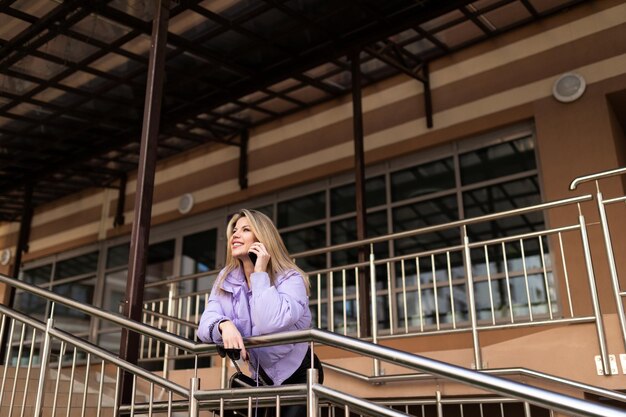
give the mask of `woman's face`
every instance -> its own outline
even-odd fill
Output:
[[[247,254],[250,247],[253,243],[258,241],[252,230],[246,217],[241,217],[236,221],[230,241],[232,256],[237,259],[248,256]]]

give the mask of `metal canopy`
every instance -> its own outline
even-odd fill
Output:
[[[248,129],[351,92],[351,66],[348,56],[359,51],[363,86],[399,73],[405,73],[428,86],[427,62],[587,0],[382,0],[180,0],[171,7],[158,157],[163,159],[207,142],[237,146],[246,141]],[[32,186],[32,203],[35,207],[90,187],[112,187],[129,172],[137,169],[151,32],[155,0],[0,0],[0,221],[16,221],[23,213],[26,190]]]

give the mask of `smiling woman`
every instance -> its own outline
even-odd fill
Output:
[[[258,386],[260,380],[271,385],[277,385],[306,382],[306,370],[311,367],[311,355],[307,343],[301,343],[245,350],[243,338],[253,336],[309,328],[311,324],[311,314],[309,308],[309,284],[307,276],[293,263],[276,228],[267,216],[258,211],[242,209],[232,217],[227,228],[227,251],[226,266],[219,274],[199,324],[198,336],[203,342],[223,344],[224,348],[241,350],[241,357],[248,362],[251,373]],[[304,406],[281,407],[280,416],[298,416],[307,413]],[[319,371],[319,382],[324,381],[320,362],[315,356],[314,365]]]

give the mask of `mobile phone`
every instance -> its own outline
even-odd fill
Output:
[[[250,259],[254,266],[255,263],[256,265],[257,256],[258,255],[253,252],[248,252],[248,255]]]

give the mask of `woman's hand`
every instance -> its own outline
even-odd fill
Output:
[[[254,242],[250,247],[248,251],[257,254],[257,259],[254,265],[254,272],[267,272],[267,267],[270,260],[270,256],[267,250],[264,245],[260,242]]]
[[[227,320],[219,323],[219,329],[222,335],[223,343],[225,349],[241,349],[241,357],[244,361],[248,361],[248,356],[244,345],[242,336],[236,326],[231,321]]]

